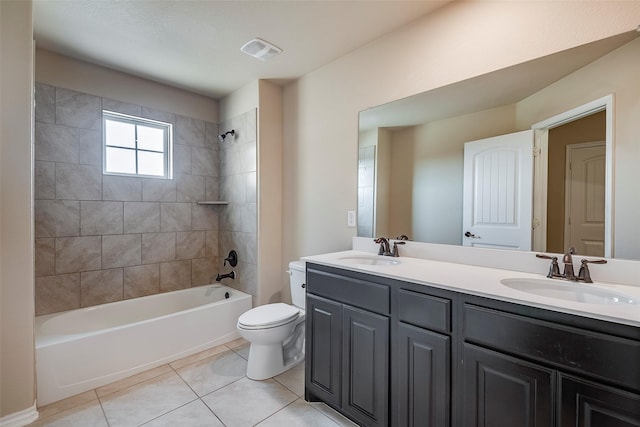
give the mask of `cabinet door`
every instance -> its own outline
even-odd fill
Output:
[[[395,403],[397,410],[397,426],[402,427],[406,426],[419,427],[444,427],[450,425],[450,337],[406,324],[400,323],[398,327],[398,332],[395,339],[398,365],[397,392]]]
[[[630,393],[617,389],[593,383],[572,377],[561,375],[560,380],[560,403],[558,427],[640,427],[640,395]]]
[[[343,309],[343,341],[342,410],[358,423],[367,426],[388,426],[389,352],[389,318],[345,305]]]
[[[553,390],[555,374],[553,370],[505,355],[464,343],[464,426],[492,427],[499,426],[537,427],[553,426]]]
[[[339,407],[341,401],[340,397],[341,387],[341,353],[342,304],[308,294],[306,301],[306,368],[305,375],[307,398],[311,400],[319,399],[335,407]],[[309,397],[308,393],[314,395]]]

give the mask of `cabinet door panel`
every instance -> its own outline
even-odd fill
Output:
[[[384,426],[388,424],[388,419],[389,323],[389,318],[352,307],[344,306],[343,311],[343,376],[342,409],[350,416],[360,424],[370,426]]]
[[[341,353],[342,304],[307,294],[306,335],[306,347],[307,361],[305,369],[307,390],[317,397],[329,404],[337,407],[340,405]]]
[[[450,425],[450,338],[446,336],[408,325],[399,323],[396,341],[396,349],[398,356],[398,383],[396,401],[397,408],[398,426],[427,427],[442,427]]]
[[[640,427],[640,395],[630,393],[617,389],[593,383],[572,377],[561,375],[560,380],[560,406],[558,427]]]
[[[465,343],[464,348],[464,420],[463,425],[483,427],[506,426],[531,427],[545,427],[553,425],[553,389],[555,374],[553,370]]]

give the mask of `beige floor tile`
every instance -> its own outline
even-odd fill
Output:
[[[244,378],[206,396],[202,399],[222,421],[227,427],[243,427],[252,426],[267,418],[297,399],[295,395],[283,386],[274,380],[254,381]]]
[[[71,409],[92,401],[98,402],[97,396],[95,391],[91,390],[50,404],[39,408],[38,409],[40,419],[49,417],[61,412]]]
[[[233,348],[232,350],[246,360],[248,360],[250,348],[250,344],[249,343],[245,343],[245,344],[240,345]]]
[[[243,378],[246,374],[247,362],[233,351],[227,350],[226,352],[215,355],[200,361],[183,367],[176,370],[182,378],[200,397]]]
[[[224,425],[201,400],[196,400],[171,412],[153,420],[143,425],[146,427],[174,427],[178,426],[183,427],[224,427]]]
[[[304,363],[301,363],[283,373],[273,378],[298,396],[301,397],[304,395],[305,367]]]
[[[231,349],[247,344],[248,344],[248,341],[243,338],[239,338],[224,344]]]
[[[117,392],[149,380],[172,372],[172,369],[167,365],[161,365],[161,366],[142,372],[107,385],[97,388],[96,391],[98,397],[103,397],[115,392]]]
[[[172,372],[135,385],[131,387],[108,395],[100,399],[107,419],[111,427],[138,425],[151,420],[176,409],[196,399],[195,394],[173,370]]]
[[[220,345],[192,355],[178,360],[170,363],[171,367],[176,370],[185,366],[224,352],[230,350],[224,345]]]
[[[47,417],[43,417],[28,426],[32,427],[85,427],[89,426],[94,427],[109,427],[101,407],[97,399],[96,400],[81,404],[71,409]]]
[[[283,426],[292,427],[338,427],[339,425],[330,418],[307,403],[303,399],[299,399],[257,425],[257,427],[279,427]]]
[[[310,405],[330,418],[341,427],[358,427],[358,425],[354,423],[350,420],[339,413],[332,408],[325,404],[320,402],[310,403]]]

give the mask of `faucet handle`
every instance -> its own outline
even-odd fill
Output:
[[[596,264],[606,264],[608,260],[600,259],[596,260],[592,260],[582,259],[581,262],[581,267],[578,274],[577,279],[586,283],[593,283],[590,276],[590,272],[588,266],[589,263]]]
[[[395,241],[393,245],[393,249],[392,256],[395,257],[399,257],[398,246],[399,245],[403,245],[407,243],[404,241]]]
[[[558,257],[556,256],[551,256],[543,254],[536,254],[537,259],[538,258],[551,260],[551,265],[549,271],[547,275],[548,278],[559,277],[561,277],[560,270],[559,272]]]

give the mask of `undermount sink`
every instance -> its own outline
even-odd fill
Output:
[[[540,296],[555,298],[568,301],[593,304],[603,304],[607,305],[618,304],[630,304],[635,305],[640,304],[640,299],[614,291],[599,288],[585,284],[560,280],[527,278],[510,278],[501,280],[503,285],[513,289]]]
[[[340,261],[356,264],[369,265],[396,265],[401,264],[399,260],[390,257],[376,256],[368,256],[365,255],[361,256],[348,256],[339,258]]]

